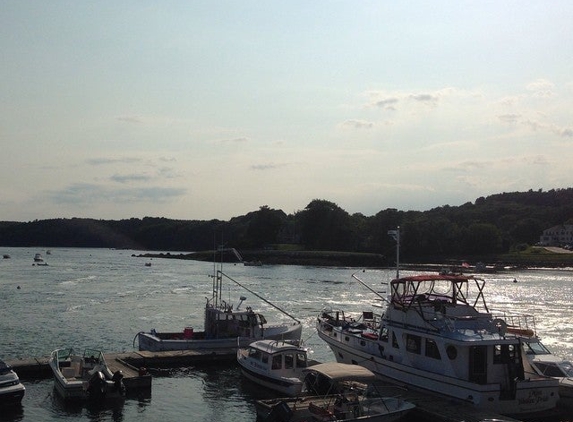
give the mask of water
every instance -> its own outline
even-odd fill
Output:
[[[133,340],[137,332],[154,328],[159,331],[182,330],[186,325],[201,328],[204,305],[211,293],[213,264],[173,259],[152,259],[150,267],[144,265],[149,259],[133,257],[140,251],[118,250],[53,248],[50,255],[38,248],[0,248],[0,254],[9,254],[11,259],[0,259],[0,357],[8,360],[23,357],[44,357],[57,348],[72,346],[78,349],[93,347],[109,352],[134,351]],[[243,379],[236,365],[219,365],[210,367],[180,368],[154,376],[151,396],[126,400],[122,403],[101,408],[65,405],[54,392],[52,379],[24,382],[27,389],[22,408],[0,415],[0,420],[13,421],[155,421],[159,420],[228,421],[255,421],[254,400],[270,396]],[[370,306],[374,295],[350,277],[358,269],[290,266],[247,267],[240,265],[225,264],[224,272],[303,322],[303,339],[313,351],[312,358],[322,361],[333,361],[332,353],[315,333],[314,325],[318,312],[327,305],[358,313]],[[544,343],[560,356],[573,360],[573,328],[571,324],[573,293],[572,270],[544,270],[487,275],[486,298],[491,309],[534,314]],[[248,296],[245,304],[263,312],[269,321],[288,318],[241,288],[225,282],[224,299],[236,305],[240,295]],[[377,291],[384,289],[379,281],[389,281],[396,275],[394,270],[368,270],[360,276]],[[35,252],[43,253],[48,266],[32,265]]]

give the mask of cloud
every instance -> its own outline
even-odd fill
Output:
[[[551,82],[547,80],[543,79],[539,79],[528,84],[527,83],[526,89],[533,92],[533,96],[538,97],[550,97],[554,96],[554,91],[555,85]]]
[[[519,114],[504,114],[502,115],[497,115],[498,119],[504,122],[511,123],[516,123],[521,117],[521,115]]]
[[[416,101],[428,104],[434,104],[438,102],[440,96],[428,94],[412,94],[411,93],[410,98]]]
[[[94,166],[105,165],[109,164],[122,163],[132,163],[141,162],[142,160],[138,158],[133,157],[113,158],[103,157],[95,158],[87,159],[86,162],[87,163]]]
[[[389,110],[395,110],[395,109],[394,105],[398,103],[399,99],[395,97],[391,97],[389,98],[384,98],[375,102],[374,104],[378,107],[380,107]]]
[[[218,142],[223,144],[228,143],[244,143],[249,142],[249,138],[245,137],[237,137],[239,138],[225,139],[217,141]]]
[[[115,118],[117,119],[116,120],[123,122],[134,123],[143,123],[143,119],[141,117],[137,116],[119,116]]]
[[[186,189],[182,188],[168,188],[159,186],[155,186],[139,188],[124,188],[118,189],[113,187],[86,183],[75,183],[61,190],[49,192],[48,197],[57,204],[61,203],[86,205],[93,204],[98,204],[103,202],[114,203],[128,203],[167,202],[172,199],[186,195]]]
[[[275,169],[287,166],[286,162],[281,164],[267,163],[269,164],[255,164],[250,166],[250,170],[255,170],[262,171]]]
[[[356,119],[350,119],[343,122],[343,123],[339,125],[342,129],[369,129],[373,127],[375,123],[367,121]]]
[[[134,181],[139,182],[144,181],[148,181],[152,178],[150,176],[142,174],[130,174],[128,175],[114,175],[110,177],[110,180],[120,183],[126,183]]]

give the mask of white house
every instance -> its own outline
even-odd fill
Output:
[[[540,245],[549,245],[558,246],[568,244],[573,244],[573,225],[557,225],[545,230],[540,238]]]

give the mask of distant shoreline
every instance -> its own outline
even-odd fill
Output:
[[[380,254],[327,251],[290,251],[268,250],[246,250],[241,252],[244,262],[259,261],[264,265],[291,265],[337,267],[378,268],[390,269],[395,268],[393,262],[389,264],[387,258]],[[474,260],[483,264],[480,272],[489,273],[518,270],[552,268],[553,269],[573,269],[573,255],[556,254],[530,254],[503,256],[478,257]],[[446,259],[438,257],[434,257],[415,262],[400,262],[401,269],[410,270],[438,272],[444,270],[470,272],[474,270],[474,265],[465,264],[466,260],[458,259]],[[144,253],[134,256],[146,258],[183,259],[202,261],[213,261],[213,250],[189,253]],[[226,262],[240,262],[235,255],[227,253],[223,257],[219,254],[215,260]]]

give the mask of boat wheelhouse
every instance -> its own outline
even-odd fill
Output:
[[[318,335],[331,347],[337,361],[365,366],[381,378],[427,392],[441,395],[505,415],[533,414],[555,408],[558,397],[558,381],[533,373],[525,373],[520,339],[515,334],[509,333],[504,319],[494,317],[488,309],[484,294],[485,281],[471,276],[457,275],[430,274],[398,278],[390,282],[390,298],[382,298],[388,303],[382,316],[368,311],[356,320],[340,311],[322,311],[317,320]],[[357,276],[352,276],[366,286]]]
[[[259,340],[251,343],[247,348],[238,348],[237,353],[237,361],[241,369],[242,374],[248,379],[264,387],[281,393],[288,396],[295,396],[301,393],[303,385],[303,372],[309,365],[307,353],[308,349],[297,342],[270,340]]]

